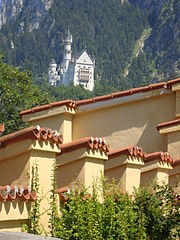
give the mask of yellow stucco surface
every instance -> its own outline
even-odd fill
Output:
[[[110,145],[112,149],[121,147],[125,147],[131,145],[137,145],[143,148],[144,151],[148,152],[159,151],[157,150],[166,151],[167,146],[166,143],[166,139],[164,136],[160,136],[156,128],[157,124],[161,122],[167,121],[174,118],[175,112],[175,94],[170,94],[157,97],[144,99],[140,101],[131,102],[127,104],[121,104],[121,105],[84,113],[78,114],[75,115],[73,121],[73,140],[87,136],[93,136],[104,137]]]
[[[107,178],[111,183],[112,179],[114,179],[116,183],[120,182],[123,190],[129,193],[130,194],[132,194],[134,188],[138,188],[140,185],[141,168],[145,165],[144,164],[141,158],[137,157],[131,157],[127,155],[121,155],[116,157],[105,162],[105,169],[104,173]]]
[[[57,184],[58,188],[70,185],[73,182],[79,180],[81,182],[83,182],[84,178],[84,169],[85,165],[84,163],[84,159],[80,159],[79,161],[75,161],[68,164],[61,165],[57,170]]]
[[[0,226],[3,221],[6,221],[10,219],[13,220],[18,220],[22,219],[27,220],[28,218],[28,212],[30,209],[30,202],[25,203],[27,202],[20,201],[15,200],[15,201],[11,202],[13,201],[4,202],[0,202]]]
[[[88,150],[85,148],[80,148],[70,152],[61,154],[58,157],[57,164],[58,162],[57,176],[57,180],[58,188],[61,187],[70,185],[72,182],[76,182],[77,181],[81,183],[79,184],[84,184],[88,189],[90,193],[92,190],[92,185],[94,181],[102,179],[101,178],[102,174],[104,174],[104,163],[107,159],[107,155],[105,153],[101,152],[98,150]]]
[[[31,153],[30,162],[31,160],[31,168],[33,167],[36,162],[38,165],[39,185],[39,197],[43,199],[41,200],[40,204],[41,206],[40,208],[40,212],[41,216],[40,221],[41,229],[48,229],[48,225],[49,217],[48,215],[49,211],[49,206],[50,208],[49,202],[51,194],[52,184],[53,165],[55,160],[56,155],[53,151],[51,152],[47,152],[36,150],[32,150]]]
[[[30,185],[30,170],[29,153],[26,153],[16,156],[16,158],[11,158],[0,162],[0,184],[3,185],[26,185]]]
[[[167,149],[169,153],[170,153],[174,160],[175,159],[180,159],[180,131],[176,131],[176,132],[169,133],[167,137],[168,141],[168,149]]]
[[[171,186],[175,188],[175,189],[180,195],[180,165],[176,166],[170,171],[169,176],[169,182]]]

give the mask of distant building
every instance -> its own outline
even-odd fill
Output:
[[[50,63],[49,68],[48,76],[49,82],[51,86],[55,86],[59,84],[58,83],[60,82],[60,77],[59,72],[57,68],[57,65],[54,59],[52,59]]]
[[[94,74],[95,60],[90,57],[85,48],[81,53],[81,54],[75,57],[72,57],[72,52],[71,48],[73,40],[72,36],[68,30],[64,43],[65,43],[64,48],[63,60],[59,67],[57,65],[55,61],[56,60],[52,60],[49,67],[49,74],[48,72],[49,80],[49,84],[52,86],[63,85],[67,86],[72,82],[75,86],[77,85],[81,85],[86,89],[92,91],[94,87]]]

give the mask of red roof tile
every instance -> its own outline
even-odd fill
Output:
[[[177,79],[169,80],[167,83],[167,87],[169,88],[173,87],[171,86],[178,83],[180,83],[180,78],[175,78]]]
[[[53,131],[50,129],[42,128],[38,126],[31,126],[31,127],[6,135],[0,138],[0,148],[3,147],[4,147],[9,144],[17,142],[26,140],[27,139],[37,140],[38,139],[43,141],[47,139],[52,141],[56,144],[61,144],[63,140],[62,138],[63,137],[58,135],[57,131]]]
[[[128,146],[130,147],[122,148],[110,151],[109,153],[108,151],[108,158],[111,159],[116,157],[120,155],[126,154],[132,156],[144,157],[144,153],[142,149],[140,147],[134,146]]]
[[[179,124],[180,124],[180,119],[177,119],[173,120],[166,122],[158,124],[157,126],[158,132],[161,128],[166,127],[173,126]]]
[[[60,145],[61,151],[62,152],[58,154],[61,154],[66,152],[70,152],[77,149],[84,147],[88,149],[99,149],[100,151],[107,152],[109,151],[109,145],[106,144],[106,141],[100,138],[99,138],[88,137],[84,138],[67,143],[63,144]]]
[[[155,89],[165,88],[166,89],[167,87],[165,82],[161,82],[161,83],[152,84],[148,86],[143,87],[135,88],[129,90],[118,92],[117,92],[107,95],[96,97],[95,97],[91,99],[76,101],[76,106],[89,104],[101,101],[109,100],[115,98],[117,98],[134,94],[138,94],[136,93],[151,91]]]
[[[4,124],[0,124],[0,134],[4,132],[5,129]]]
[[[55,189],[55,193],[59,194],[60,200],[63,202],[67,202],[68,200],[68,194],[70,191],[71,190],[67,187],[62,187],[60,188],[56,190]]]
[[[145,92],[152,91],[152,90],[164,88],[165,89],[171,89],[172,85],[175,84],[180,83],[180,78],[176,78],[178,79],[174,79],[167,82],[162,82],[148,85],[148,86],[141,87],[135,88],[132,89],[114,93],[102,96],[100,96],[89,99],[77,101],[67,100],[56,102],[49,104],[32,108],[33,109],[26,110],[20,113],[20,116],[27,115],[36,112],[38,112],[55,107],[61,106],[65,105],[71,108],[75,108],[76,106],[85,105],[101,101],[110,100],[114,98],[119,98],[124,96],[128,96],[134,94],[140,93],[141,92]]]
[[[65,105],[70,108],[74,108],[75,106],[75,102],[71,100],[65,100],[63,101],[55,102],[41,106],[38,106],[28,110],[23,111],[20,113],[20,117],[24,116],[22,115],[27,115],[33,113],[42,111],[48,109],[61,106]]]
[[[154,153],[145,154],[144,156],[144,160],[145,164],[147,162],[153,161],[155,159],[159,159],[159,160],[164,162],[173,163],[173,159],[171,157],[169,153],[165,152],[152,152]]]
[[[22,201],[35,201],[37,197],[35,191],[31,191],[31,188],[28,186],[10,186],[6,185],[8,186],[0,186],[0,201],[13,201],[17,199],[21,200]]]

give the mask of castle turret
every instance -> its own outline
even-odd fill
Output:
[[[54,59],[52,59],[49,65],[49,70],[52,72],[56,72],[57,68],[57,65]]]
[[[54,59],[52,59],[50,63],[49,68],[48,76],[49,84],[52,86],[56,86],[59,81],[60,81],[60,77],[57,69],[57,65]]]
[[[63,58],[64,62],[63,60],[64,64],[63,63],[64,67],[63,65],[64,68],[64,72],[66,72],[68,68],[69,64],[69,63],[71,60],[71,56],[72,52],[71,47],[73,41],[72,36],[70,33],[69,29],[66,35],[66,37],[64,41],[65,44],[64,49],[64,54]]]

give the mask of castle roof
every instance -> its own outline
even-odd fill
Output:
[[[76,61],[77,60],[81,57],[84,52],[87,54],[91,61],[92,63],[94,60],[91,55],[89,55],[86,49],[87,48],[83,49],[79,54],[78,52],[75,56]]]

